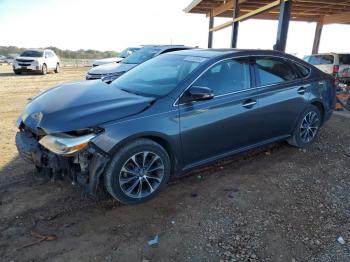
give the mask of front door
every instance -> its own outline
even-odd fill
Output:
[[[252,95],[250,80],[250,67],[248,59],[226,59],[212,66],[200,77],[191,86],[196,86],[207,87],[213,90],[214,98],[207,101],[196,101],[184,103],[179,102],[181,139],[182,140],[183,156],[185,167],[194,164],[200,164],[200,162],[229,152],[236,149],[252,144],[256,139],[257,126],[255,116],[255,110],[258,106],[257,95]],[[185,91],[183,96],[187,96]]]

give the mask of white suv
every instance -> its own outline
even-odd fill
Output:
[[[60,69],[60,63],[59,59],[56,54],[52,50],[46,49],[45,50],[41,49],[28,49],[21,54],[14,60],[13,65],[13,70],[15,74],[20,74],[23,72],[39,72],[44,75],[49,71],[53,71],[58,73]]]
[[[346,68],[350,67],[350,54],[346,54],[342,53],[343,54],[331,53],[327,53],[323,54],[315,54],[307,56],[304,57],[304,61],[305,61],[313,65],[322,71],[326,73],[331,74],[334,76],[341,77],[341,72]]]

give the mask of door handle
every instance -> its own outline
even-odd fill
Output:
[[[298,94],[303,95],[305,94],[306,90],[306,88],[305,87],[301,87],[297,90]]]
[[[250,99],[246,100],[243,104],[243,107],[248,108],[250,108],[254,106],[257,102],[255,100]]]

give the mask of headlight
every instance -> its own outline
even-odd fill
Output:
[[[39,61],[37,60],[35,60],[31,63],[34,65],[39,65]]]
[[[63,134],[58,134],[60,135],[47,135],[42,138],[39,142],[42,146],[55,153],[61,155],[65,155],[67,156],[75,153],[85,148],[88,144],[90,140],[96,136],[96,134],[89,134],[81,136],[76,137]]]

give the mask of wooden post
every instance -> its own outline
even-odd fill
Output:
[[[317,54],[319,50],[320,41],[323,27],[323,23],[321,22],[317,22],[315,33],[313,45],[312,52],[312,54]]]

